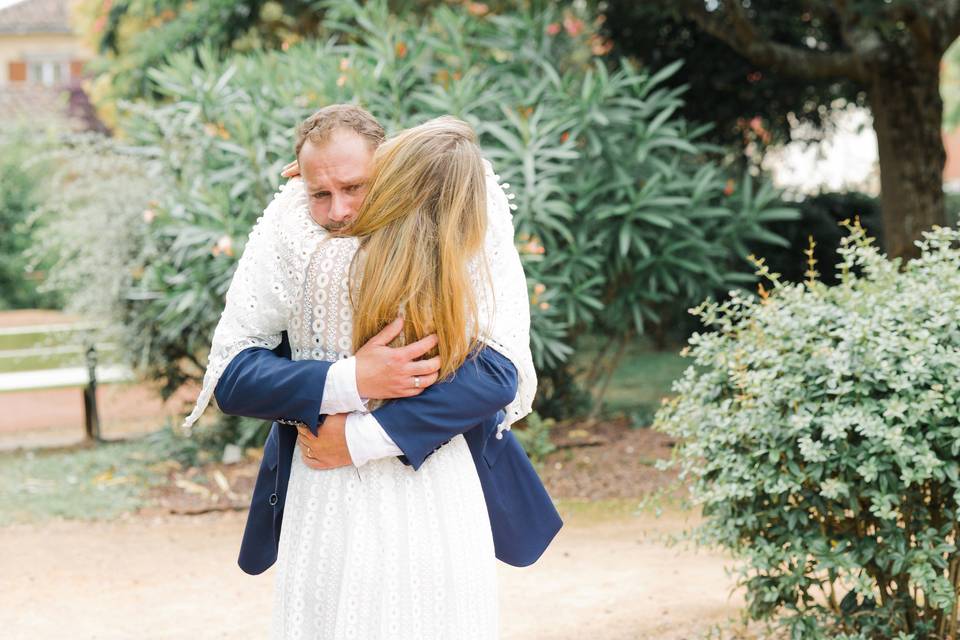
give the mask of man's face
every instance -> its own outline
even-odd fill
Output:
[[[320,225],[331,231],[345,227],[356,215],[366,194],[373,156],[373,150],[369,141],[355,132],[347,130],[336,130],[328,140],[319,145],[309,140],[304,143],[298,157],[300,171],[304,181],[309,201],[310,216]]]

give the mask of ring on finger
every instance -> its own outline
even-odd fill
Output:
[[[418,376],[414,376],[413,381],[414,379],[414,386],[417,388],[421,387],[420,386],[420,377]]]

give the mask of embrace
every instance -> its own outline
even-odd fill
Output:
[[[530,351],[528,288],[516,248],[509,200],[466,123],[451,117],[437,118],[388,138],[372,115],[354,105],[331,105],[301,123],[295,147],[297,160],[284,171],[291,176],[254,226],[227,293],[225,310],[215,331],[202,391],[185,425],[193,425],[213,396],[224,413],[272,420],[239,554],[239,566],[247,573],[258,574],[277,562],[272,637],[277,639],[456,640],[498,638],[496,559],[518,567],[535,563],[561,527],[561,519],[509,425],[529,413],[537,382]]]

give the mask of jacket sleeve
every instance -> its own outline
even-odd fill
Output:
[[[449,380],[436,383],[417,396],[390,401],[374,411],[373,415],[387,434],[403,451],[408,463],[417,469],[431,453],[453,437],[474,428],[512,402],[517,393],[518,377],[517,370],[510,360],[490,347],[484,347],[473,357],[468,359]]]
[[[316,435],[327,374],[332,362],[315,360],[290,361],[288,342],[284,333],[282,344],[275,350],[258,347],[248,348],[236,355],[224,371],[213,392],[221,411],[227,414],[274,421],[284,424],[304,423]]]

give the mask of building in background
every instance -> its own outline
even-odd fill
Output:
[[[74,130],[104,130],[81,86],[85,62],[93,57],[71,26],[70,0],[21,0],[5,4],[0,10],[0,127],[19,126],[39,127],[64,126]]]

